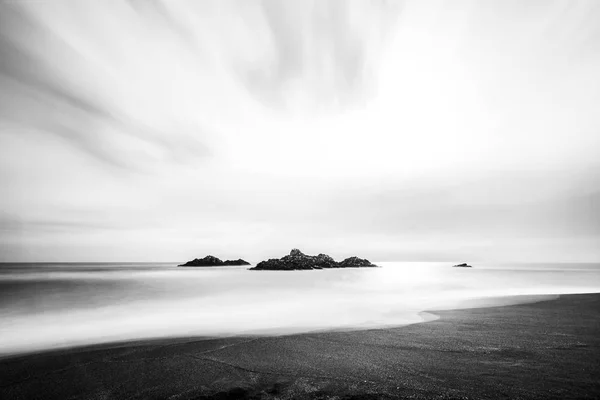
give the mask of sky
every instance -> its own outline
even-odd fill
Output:
[[[359,255],[376,261],[537,262],[600,262],[600,3],[595,0],[397,1],[194,1],[0,0],[0,261],[182,261],[210,254],[223,258],[243,258],[253,262],[284,255],[294,246],[308,253],[327,253],[337,258]]]

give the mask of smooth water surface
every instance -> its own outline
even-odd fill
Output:
[[[245,267],[177,268],[175,264],[0,264],[0,355],[78,345],[134,339],[182,336],[205,336],[262,333],[288,333],[322,329],[360,328],[407,324],[421,321],[419,311],[459,307],[467,299],[519,295],[600,292],[600,264],[525,264],[477,265],[473,268],[453,268],[447,263],[380,263],[381,268],[341,269],[306,271],[250,271]]]

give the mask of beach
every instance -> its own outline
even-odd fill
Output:
[[[212,1],[176,0],[80,1],[0,0],[0,357],[0,400],[403,399],[600,399],[600,112],[600,0],[528,1]]]
[[[554,300],[543,297],[525,299],[529,303],[496,307],[438,311],[432,310],[423,315],[426,322],[391,328],[347,331],[326,331],[280,336],[244,336],[224,338],[188,338],[125,342],[4,357],[0,362],[0,399],[146,399],[313,398],[341,398],[490,399],[513,398],[533,399],[600,398],[600,294],[562,295]]]

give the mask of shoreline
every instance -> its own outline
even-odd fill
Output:
[[[246,333],[187,336],[176,336],[114,340],[104,342],[79,344],[11,353],[0,354],[0,362],[9,359],[64,352],[94,350],[106,350],[131,346],[155,345],[162,342],[179,342],[211,340],[221,340],[243,338],[268,337],[279,337],[321,333],[347,332],[392,329],[400,328],[411,325],[425,323],[439,319],[439,313],[445,311],[500,307],[523,304],[530,304],[545,301],[553,301],[564,295],[558,294],[536,294],[532,295],[515,295],[484,297],[476,297],[463,300],[457,303],[458,307],[453,306],[446,308],[439,307],[418,311],[415,315],[419,317],[420,321],[395,324],[377,325],[366,325],[360,326],[356,325],[335,327],[313,328],[298,331],[292,327],[286,330],[278,329],[267,329],[259,331],[250,331]],[[595,292],[580,294],[597,294]],[[423,315],[428,315],[424,319]]]
[[[334,395],[380,398],[428,398],[443,397],[490,398],[514,397],[529,398],[591,398],[600,396],[600,385],[595,378],[600,370],[600,293],[559,295],[557,299],[490,307],[427,311],[438,318],[409,325],[360,330],[326,331],[274,336],[249,335],[223,338],[190,337],[129,341],[11,355],[0,359],[0,398],[57,398],[77,397],[122,398],[182,398],[327,398]]]

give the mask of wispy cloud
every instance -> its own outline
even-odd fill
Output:
[[[119,168],[143,168],[146,163],[156,158],[151,156],[157,152],[171,160],[207,157],[209,147],[201,140],[206,128],[185,126],[175,123],[169,126],[157,127],[136,119],[126,111],[111,104],[97,92],[94,85],[89,85],[90,81],[98,78],[97,70],[92,74],[93,62],[71,45],[68,39],[34,12],[36,5],[27,3],[4,3],[0,4],[0,81],[3,89],[0,95],[0,101],[3,105],[0,117],[3,121],[19,128],[58,136],[82,151],[103,162]],[[118,90],[117,86],[108,86],[106,90]],[[152,152],[139,151],[148,147]],[[123,141],[132,143],[128,146],[123,146]],[[132,147],[134,151],[126,150]]]
[[[273,107],[309,106],[339,109],[355,102],[363,103],[366,96],[370,95],[374,88],[375,70],[390,29],[396,21],[400,8],[399,3],[383,1],[364,2],[342,1],[321,2],[317,1],[297,2],[282,2],[274,0],[260,2],[260,14],[268,30],[270,39],[264,57],[253,63],[242,65],[238,68],[244,83],[251,93]]]
[[[310,252],[326,251],[339,256],[356,251],[373,258],[470,256],[541,259],[559,257],[600,258],[594,243],[598,238],[598,168],[600,85],[599,8],[596,1],[490,2],[354,1],[108,1],[0,2],[0,183],[5,194],[0,199],[4,229],[0,241],[6,258],[29,259],[176,259],[199,250],[238,257],[236,251],[258,257],[279,254],[279,248],[303,246]]]

